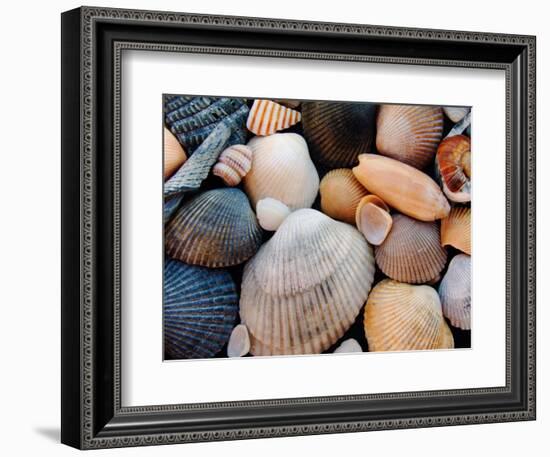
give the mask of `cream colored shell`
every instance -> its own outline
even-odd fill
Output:
[[[231,187],[237,186],[245,175],[249,172],[252,165],[252,151],[247,145],[233,145],[223,150],[217,162],[213,168],[213,174],[221,178],[225,184]]]
[[[450,262],[448,269],[439,286],[439,293],[442,305],[443,313],[449,320],[453,326],[466,330],[471,330],[471,257],[465,254],[457,254]]]
[[[469,255],[471,255],[471,209],[467,207],[453,207],[450,212],[449,216],[441,220],[441,246],[452,246]]]
[[[164,127],[164,179],[167,179],[181,167],[187,158],[185,151],[177,139],[170,130]]]
[[[247,144],[253,151],[253,161],[251,169],[244,179],[244,187],[254,207],[263,198],[270,197],[280,201],[292,209],[311,207],[317,195],[319,188],[319,177],[317,171],[310,158],[306,142],[300,135],[292,133],[278,133],[265,137],[255,137]]]

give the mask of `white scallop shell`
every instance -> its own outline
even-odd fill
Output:
[[[255,137],[247,144],[253,151],[253,160],[251,169],[243,180],[245,189],[254,207],[259,200],[268,197],[276,199],[287,205],[290,209],[294,209],[311,207],[319,190],[319,177],[316,169],[311,160],[306,142],[300,135],[292,133],[278,133],[264,137]]]
[[[241,290],[240,307],[241,322],[248,326],[251,342],[251,353],[255,355],[272,355],[321,353],[339,340],[353,323],[365,302],[374,277],[374,262],[372,250],[362,235],[352,226],[332,219],[317,210],[301,209],[290,214],[272,237],[245,266]]]

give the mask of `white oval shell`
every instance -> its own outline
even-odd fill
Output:
[[[443,107],[443,110],[445,114],[452,122],[456,123],[460,121],[467,115],[470,110],[470,108],[464,107]]]
[[[355,339],[351,338],[342,342],[334,351],[334,353],[356,353],[363,352],[362,348],[358,342]]]
[[[279,200],[291,209],[307,208],[313,204],[319,189],[319,177],[316,169],[311,160],[306,142],[300,135],[292,133],[279,133],[264,137],[255,137],[247,144],[253,151],[253,160],[251,169],[243,180],[245,189],[254,207],[260,199],[270,197]]]
[[[247,328],[242,324],[238,324],[233,330],[229,339],[227,350],[228,357],[241,357],[249,353],[250,349],[250,341]]]
[[[266,199],[259,200],[256,206],[256,214],[260,225],[264,230],[271,231],[277,230],[284,220],[291,212],[289,208],[284,203],[272,198],[264,198]]]
[[[318,211],[310,209],[301,209],[290,214],[272,237],[245,266],[241,290],[240,307],[241,320],[248,328],[251,341],[251,353],[255,355],[272,355],[321,353],[335,343],[354,322],[365,302],[374,277],[374,262],[372,250],[362,235],[352,226],[332,219]]]
[[[453,326],[466,330],[471,330],[471,257],[465,254],[457,254],[451,261],[447,271],[439,287],[439,293],[444,314],[449,320]]]

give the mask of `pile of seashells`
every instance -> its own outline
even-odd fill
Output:
[[[165,359],[175,359],[381,351],[447,349],[470,346],[471,311],[470,148],[470,112],[469,108],[284,100],[256,100],[199,96],[168,95],[164,97],[164,187],[165,259],[163,312]]]

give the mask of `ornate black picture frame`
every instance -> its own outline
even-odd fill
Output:
[[[295,21],[82,7],[62,14],[62,443],[83,449],[392,429],[525,420],[535,420],[535,37],[527,36]],[[121,52],[127,48],[178,52],[427,65],[505,70],[506,78],[507,225],[506,230],[506,386],[500,387],[388,394],[378,394],[160,406],[128,407],[121,406],[120,357],[120,203],[120,70]]]

